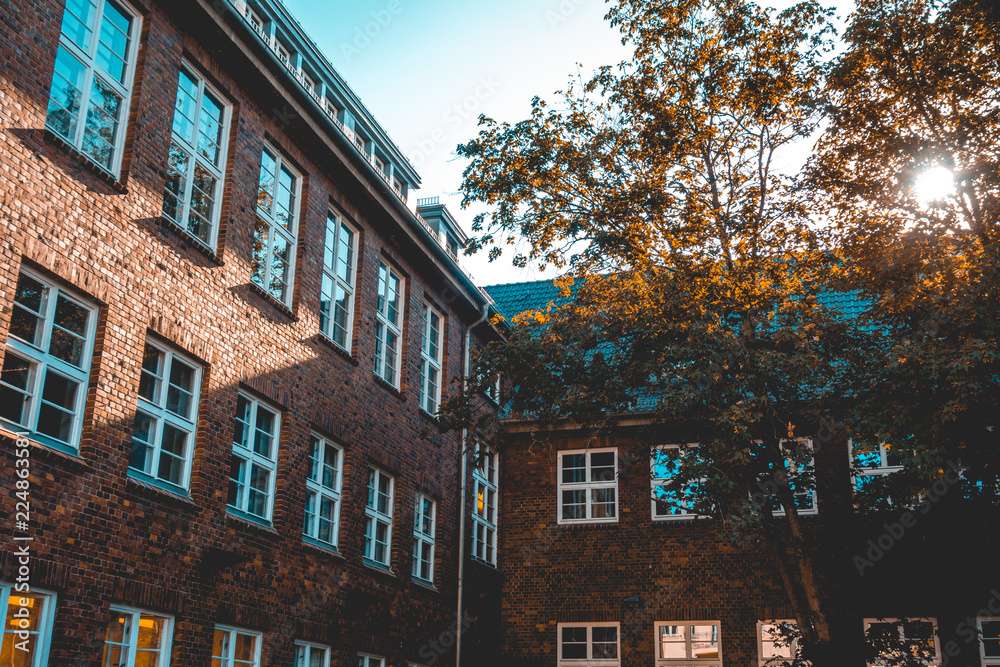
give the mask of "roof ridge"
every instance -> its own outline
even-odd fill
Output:
[[[496,287],[504,287],[518,285],[527,285],[541,283],[552,283],[560,278],[540,279],[522,281],[518,281],[502,283],[497,283],[485,285],[482,286],[483,289],[488,289]]]

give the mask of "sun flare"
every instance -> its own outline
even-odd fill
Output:
[[[913,191],[919,203],[924,207],[952,196],[955,192],[955,184],[953,172],[945,167],[941,166],[935,166],[929,168],[918,175],[914,182]]]

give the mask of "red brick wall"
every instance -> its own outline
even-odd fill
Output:
[[[431,298],[447,314],[445,380],[461,375],[464,328],[475,316],[404,234],[396,230],[368,187],[353,183],[348,172],[283,105],[263,79],[191,3],[140,4],[144,27],[121,184],[110,184],[63,147],[44,137],[46,104],[62,11],[59,0],[13,0],[0,7],[0,78],[0,338],[6,339],[19,267],[34,266],[101,305],[79,458],[32,448],[34,584],[59,593],[51,665],[93,665],[99,657],[108,604],[119,603],[172,614],[175,619],[173,665],[207,665],[213,623],[227,623],[264,631],[264,665],[291,665],[295,638],[332,644],[336,665],[353,665],[357,650],[387,655],[394,666],[418,657],[429,641],[454,626],[459,440],[456,434],[442,435],[417,406],[422,299]],[[234,104],[218,256],[208,257],[159,220],[178,67],[183,57],[203,70]],[[205,363],[189,503],[140,486],[125,477],[144,341],[151,331]],[[287,313],[249,287],[251,239],[260,152],[266,137],[305,174],[292,313]],[[272,532],[229,517],[224,510],[237,388],[261,394],[283,410]],[[324,222],[331,203],[362,230],[352,354],[341,354],[319,336],[318,306]],[[310,429],[328,434],[346,451],[339,556],[303,545],[301,536]],[[405,343],[401,393],[389,389],[373,377],[374,311],[378,259],[386,255],[406,274]],[[375,572],[361,564],[367,464],[377,464],[396,476],[391,575]],[[410,575],[414,492],[421,489],[437,499],[436,591],[413,584]],[[0,440],[2,489],[13,489],[12,446],[7,436]],[[0,517],[11,521],[14,500],[4,492]],[[0,574],[9,580],[14,563],[5,557]],[[451,663],[451,652],[444,652],[438,664]]]

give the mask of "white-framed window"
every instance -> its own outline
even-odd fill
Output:
[[[295,641],[296,652],[295,667],[330,667],[331,651],[329,646],[320,644],[300,641]]]
[[[698,456],[699,449],[696,443],[680,445],[665,445],[654,448],[651,453],[651,503],[653,520],[689,520],[697,517],[691,498],[697,493],[697,482],[690,480],[683,490],[668,487],[668,482],[679,473],[685,461]]]
[[[260,222],[255,229],[253,254],[254,262],[253,282],[279,302],[290,307],[294,280],[302,179],[283,155],[268,144],[262,150],[256,209]]]
[[[237,398],[237,409],[234,421],[232,456],[228,489],[228,506],[230,511],[254,520],[269,522],[272,514],[279,443],[280,421],[279,411],[240,391]]]
[[[97,307],[33,271],[22,267],[15,290],[9,332],[0,380],[0,420],[12,424],[15,431],[26,431],[33,437],[56,448],[73,453],[78,451],[96,330]]]
[[[472,551],[473,558],[493,566],[497,565],[498,482],[498,452],[488,451],[481,454],[477,451],[477,463],[473,470],[473,487],[474,497]]]
[[[394,490],[394,478],[378,468],[369,468],[369,475],[367,487],[367,500],[365,508],[365,543],[364,556],[366,560],[383,567],[389,567],[391,556],[392,523]]]
[[[324,242],[323,267],[320,304],[320,323],[322,333],[344,350],[350,352],[353,326],[358,235],[355,229],[334,213],[330,212],[327,217]]]
[[[426,582],[433,582],[434,576],[435,540],[436,528],[436,502],[428,496],[422,493],[417,493],[415,505],[414,519],[412,576]]]
[[[880,667],[884,665],[895,664],[903,657],[929,666],[940,665],[941,653],[936,618],[925,617],[904,619],[894,618],[864,618],[865,637],[869,651],[877,656],[868,662],[869,667]]]
[[[783,458],[783,466],[798,514],[804,516],[815,515],[819,513],[814,473],[815,467],[813,441],[809,438],[796,438],[794,439],[781,439],[779,445]],[[785,515],[785,510],[777,498],[772,496],[769,500],[773,516],[779,517]],[[770,475],[764,475],[761,480],[763,489],[772,481]]]
[[[420,395],[420,407],[429,414],[433,415],[437,414],[441,399],[443,339],[444,319],[440,312],[429,304],[425,303],[423,311],[424,321],[421,352]]]
[[[995,667],[1000,666],[1000,617],[978,617],[978,628],[980,639],[980,651],[982,667]]]
[[[144,348],[136,412],[133,423],[129,474],[138,478],[165,484],[173,490],[185,491],[189,488],[191,464],[194,452],[202,370],[200,365],[171,347],[148,338]]]
[[[164,192],[163,215],[202,245],[212,249],[216,248],[223,192],[231,111],[231,105],[189,64],[183,63],[179,71],[167,165],[167,178]]]
[[[33,588],[22,592],[9,583],[0,583],[0,616],[3,620],[3,629],[0,638],[0,658],[9,664],[27,667],[43,667],[47,666],[56,606],[56,594]]]
[[[217,625],[214,630],[211,667],[261,667],[262,641],[262,633],[229,626]]]
[[[338,547],[343,465],[343,449],[314,433],[311,437],[310,462],[310,470],[306,481],[307,493],[303,532],[305,536],[334,548]]]
[[[620,624],[616,622],[609,623],[561,623],[557,624],[558,646],[558,666],[563,667],[573,666],[580,667],[615,667],[620,665]]]
[[[903,463],[899,454],[895,451],[891,443],[850,438],[849,447],[854,488],[856,492],[862,491],[875,479],[887,476],[902,470]]]
[[[614,522],[618,520],[617,503],[617,448],[612,448],[560,451],[558,455],[558,523],[591,523]]]
[[[169,667],[170,662],[173,619],[168,616],[122,606],[111,605],[110,614],[105,631],[101,665],[120,667]]]
[[[116,177],[120,170],[137,54],[141,20],[138,12],[121,0],[66,0],[47,109],[46,127],[66,141],[102,169]]]
[[[722,667],[721,623],[717,621],[667,621],[654,623],[654,640],[656,644],[656,666],[676,665],[685,667],[695,665],[707,667]]]
[[[404,288],[401,277],[383,261],[379,263],[376,311],[376,332],[375,371],[376,375],[394,387],[399,388],[402,336],[401,326],[403,319]]]
[[[782,667],[799,653],[799,635],[796,621],[785,619],[757,621],[758,650],[758,662],[761,667]]]
[[[358,653],[358,667],[386,667],[386,660],[384,657],[365,653]]]

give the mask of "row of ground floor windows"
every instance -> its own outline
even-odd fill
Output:
[[[935,618],[894,619],[890,618],[865,618],[864,629],[870,655],[875,656],[869,666],[874,667],[899,656],[899,650],[911,656],[913,664],[941,665],[942,652]],[[722,667],[724,646],[721,621],[662,621],[654,623],[653,634],[657,667],[687,667],[694,664],[704,667]],[[557,658],[559,667],[619,667],[621,663],[620,623],[559,623],[557,630]],[[798,653],[796,622],[789,620],[762,620],[757,623],[756,636],[758,664],[764,667],[783,665]],[[982,667],[1000,666],[1000,617],[981,617],[977,619],[981,662]]]
[[[0,649],[0,665],[16,665],[20,667],[45,667],[50,664],[49,657],[51,637],[55,620],[57,599],[55,594],[38,590],[24,591],[2,583],[0,605],[5,622]],[[173,617],[124,606],[112,605],[107,613],[104,626],[101,665],[120,667],[169,667],[171,663],[171,647],[173,636]],[[264,637],[261,632],[218,624],[213,631],[211,667],[261,667]],[[330,646],[312,642],[295,641],[294,667],[330,667],[332,650]],[[376,655],[363,653],[358,655],[358,667],[386,667],[386,658]],[[408,667],[422,667],[414,663],[408,663]]]

